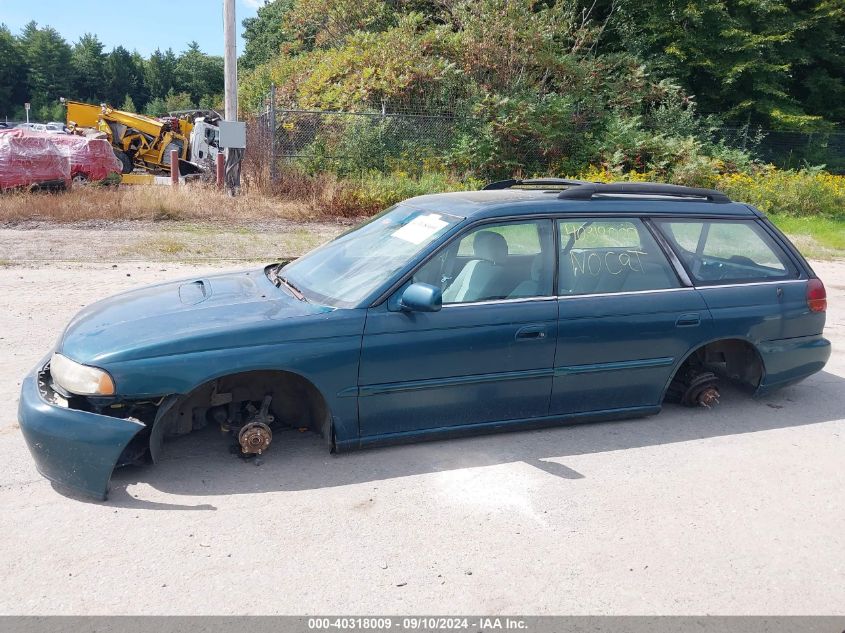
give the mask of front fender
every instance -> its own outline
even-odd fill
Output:
[[[172,394],[186,396],[202,386],[222,377],[254,371],[282,371],[297,375],[310,383],[322,395],[332,416],[337,438],[343,440],[358,437],[357,397],[342,397],[349,392],[356,393],[361,339],[359,334],[316,339],[311,341],[302,340],[247,347],[241,346],[108,364],[103,367],[113,376],[119,392],[125,397],[136,399]]]

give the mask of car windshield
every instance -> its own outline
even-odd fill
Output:
[[[406,266],[410,260],[464,218],[446,213],[416,209],[399,203],[359,226],[286,266],[279,271],[279,276],[300,291],[308,300],[338,307],[354,307]]]

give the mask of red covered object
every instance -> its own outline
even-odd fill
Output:
[[[0,131],[0,190],[24,187],[35,185],[57,187],[61,186],[70,187],[71,178],[70,159],[59,147],[52,142],[51,135],[34,133],[20,128]]]
[[[79,177],[92,181],[103,180],[112,173],[120,174],[122,165],[115,155],[108,140],[100,138],[89,138],[75,135],[47,134],[20,128],[0,131],[0,190],[32,186],[32,185],[69,187],[71,178]]]
[[[115,155],[108,140],[100,138],[89,138],[76,135],[48,135],[50,139],[70,160],[71,178],[81,176],[88,180],[94,181],[103,180],[111,173],[120,174],[122,165]]]

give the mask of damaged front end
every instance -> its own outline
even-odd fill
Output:
[[[108,396],[82,396],[69,393],[56,383],[51,375],[49,358],[45,358],[23,382],[19,408],[20,425],[39,472],[55,484],[101,499],[106,498],[113,469],[120,466],[158,462],[165,438],[191,433],[210,425],[217,426],[231,438],[233,452],[246,458],[259,456],[269,448],[273,438],[272,428],[279,425],[301,429],[310,428],[331,437],[326,421],[330,419],[322,400],[314,396],[313,389],[302,380],[290,376],[282,380],[277,372],[248,372],[211,381],[188,394],[140,398]]]
[[[101,499],[106,499],[110,477],[116,465],[132,462],[146,454],[148,426],[143,419],[155,414],[156,402],[134,403],[130,406],[114,401],[98,400],[64,394],[54,385],[46,358],[25,379],[22,385],[18,416],[21,429],[39,472],[45,477],[58,485]]]

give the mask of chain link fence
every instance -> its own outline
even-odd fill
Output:
[[[452,143],[457,126],[464,120],[452,112],[429,112],[420,108],[383,104],[377,109],[355,112],[300,109],[278,105],[272,88],[254,124],[253,145],[266,162],[271,180],[275,180],[282,166],[288,162],[296,161],[307,164],[311,171],[333,171],[342,175],[346,172],[383,171],[416,162],[421,165],[448,150]]]
[[[438,163],[454,144],[458,132],[471,126],[473,118],[453,107],[415,108],[408,105],[383,104],[368,111],[353,112],[302,109],[282,106],[277,103],[274,87],[270,89],[262,109],[251,126],[250,146],[254,165],[264,170],[270,181],[275,183],[285,163],[300,162],[312,172],[330,171],[342,176],[369,171],[407,170],[415,165],[421,171],[430,167],[437,168]],[[715,140],[722,140],[728,146],[749,151],[760,160],[788,169],[822,165],[833,173],[845,174],[845,132],[810,133],[763,130],[750,127],[726,127],[715,131]],[[527,148],[535,155],[522,157],[526,164],[546,165],[553,161],[544,147]]]
[[[798,169],[808,166],[822,166],[832,173],[845,174],[845,132],[816,132],[810,133],[756,129],[748,127],[732,128],[721,128],[716,134],[730,146],[749,151],[763,162],[770,163],[785,169]]]

